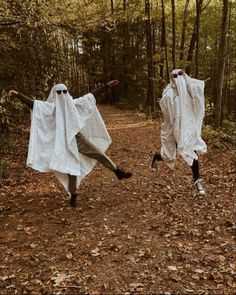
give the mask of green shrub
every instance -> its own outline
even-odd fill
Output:
[[[10,173],[11,168],[10,163],[6,162],[8,161],[1,160],[0,165],[0,186],[4,185],[4,182],[8,177],[9,179]]]

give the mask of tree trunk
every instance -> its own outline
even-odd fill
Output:
[[[197,38],[197,34],[198,18],[196,17],[195,19],[193,31],[190,43],[188,54],[187,60],[186,73],[189,74],[190,74],[191,70],[193,56],[195,45]],[[203,1],[204,0],[199,0],[198,3],[199,11],[201,14],[201,9]]]
[[[168,82],[169,78],[169,73],[168,56],[167,45],[166,38],[166,34],[165,17],[165,11],[164,0],[161,0],[162,6],[162,19],[161,42],[161,55],[163,52],[163,47],[164,49],[165,54],[166,70],[166,77],[165,77]],[[164,78],[164,60],[162,56],[162,60],[163,64],[161,64],[160,69],[160,75],[163,80]]]
[[[196,0],[196,43],[195,60],[195,77],[198,78],[199,70],[198,64],[199,62],[199,35],[200,19],[201,7],[202,1]]]
[[[111,14],[114,14],[114,5],[113,0],[109,0],[111,1]]]
[[[228,7],[228,0],[223,0],[222,18],[221,33],[221,37],[219,46],[218,57],[218,63],[219,65],[218,70],[218,74],[216,88],[216,95],[215,116],[215,123],[216,127],[220,127],[222,122],[222,102],[224,83],[224,77],[226,61],[227,46],[226,42],[227,36],[227,25],[229,8]]]
[[[151,26],[150,7],[150,2],[149,0],[145,0],[145,11],[147,16],[146,23],[146,29],[147,49],[147,59],[148,73],[148,77],[147,96],[146,103],[150,108],[150,110],[151,116],[154,112],[155,107],[154,102],[154,90],[153,83],[154,75],[153,56],[153,50],[152,33]]]
[[[153,21],[152,32],[152,48],[153,46],[152,51],[154,57],[156,53],[156,40],[155,33],[156,31],[155,24]],[[156,76],[156,61],[153,60],[153,77],[155,80]]]
[[[182,31],[181,41],[180,54],[180,60],[183,60],[184,58],[184,53],[185,41],[186,31],[187,19],[188,9],[189,1],[191,0],[186,0],[184,10],[183,16]]]
[[[126,8],[126,0],[123,0],[123,13],[124,19],[126,19],[122,24],[122,60],[124,65],[127,65],[129,62],[130,41],[130,26],[129,22],[127,18],[125,18]],[[122,93],[124,93],[124,96],[127,97],[127,95],[129,92],[129,82],[127,78],[129,73],[127,66],[124,66],[123,73],[123,77],[122,84],[120,87],[121,90],[122,88]]]
[[[175,22],[175,0],[171,0],[172,12],[172,61],[173,69],[177,68],[176,67],[175,53],[176,39]]]
[[[123,11],[126,11],[126,1],[128,0],[123,0]]]

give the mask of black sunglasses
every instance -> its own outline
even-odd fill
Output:
[[[173,78],[177,78],[179,76],[177,75],[182,76],[183,74],[183,72],[181,71],[179,71],[178,74],[172,74]]]
[[[56,90],[57,94],[61,94],[63,92],[65,95],[67,92],[67,90],[57,90],[57,92]]]

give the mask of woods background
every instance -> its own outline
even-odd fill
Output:
[[[201,79],[209,79],[206,83],[206,123],[216,126],[231,126],[236,117],[236,82],[235,78],[236,60],[236,5],[235,1],[219,0],[111,0],[85,1],[65,0],[0,0],[0,37],[0,89],[1,93],[0,104],[0,128],[3,134],[13,120],[12,116],[17,112],[17,119],[24,109],[16,99],[9,99],[6,94],[11,89],[15,89],[25,94],[38,99],[45,99],[54,83],[65,82],[73,96],[77,97],[112,79],[120,79],[120,88],[103,96],[100,102],[108,103],[136,109],[153,117],[158,114],[158,102],[164,86],[169,82],[169,71],[174,68],[184,68],[189,75]]]
[[[168,294],[233,295],[236,289],[235,233],[236,109],[236,0],[213,0],[0,0],[0,294]],[[46,99],[54,83],[65,83],[73,97],[78,97],[112,79],[119,79],[121,83],[98,98],[99,108],[113,142],[107,153],[115,163],[133,173],[133,177],[126,181],[119,182],[111,172],[98,164],[90,176],[86,177],[78,191],[78,208],[69,207],[69,197],[57,181],[53,173],[40,173],[26,166],[30,123],[29,109],[16,98],[7,96],[9,89],[15,89],[35,99]],[[206,107],[203,135],[209,151],[200,158],[201,173],[207,196],[196,196],[190,168],[180,159],[173,172],[161,162],[157,171],[151,171],[150,164],[152,154],[160,149],[160,129],[162,116],[158,106],[163,89],[169,81],[169,71],[175,68],[183,68],[192,77],[207,80],[205,89]]]

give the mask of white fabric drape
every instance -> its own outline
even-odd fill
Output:
[[[112,141],[108,133],[102,118],[96,106],[96,101],[94,96],[90,93],[80,98],[74,99],[68,93],[57,94],[57,90],[68,90],[64,84],[57,84],[52,89],[46,102],[44,101],[35,100],[31,120],[31,126],[28,152],[27,165],[38,171],[43,172],[53,171],[53,172],[68,192],[68,174],[77,176],[77,188],[81,181],[95,166],[96,160],[91,159],[86,156],[79,153],[75,136],[78,132],[82,133],[86,139],[98,147],[104,153]]]
[[[161,141],[162,145],[161,150],[161,157],[171,169],[174,169],[177,151],[179,152],[188,165],[192,165],[194,159],[199,159],[195,152],[196,150],[198,154],[206,152],[207,148],[205,142],[202,140],[201,135],[202,124],[204,116],[204,81],[190,78],[187,74],[183,75],[179,75],[174,79],[175,83],[173,81],[164,89],[160,102],[160,106],[164,116],[164,121],[161,127]],[[171,72],[175,74],[182,70],[178,69]]]

